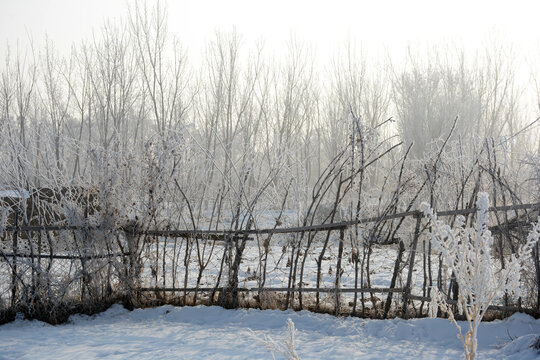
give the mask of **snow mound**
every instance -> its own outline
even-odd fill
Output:
[[[535,359],[540,358],[540,334],[529,334],[518,337],[506,345],[501,349],[500,354],[506,356],[510,356],[517,359],[518,358],[522,360]]]

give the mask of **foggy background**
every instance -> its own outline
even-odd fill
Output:
[[[311,189],[340,152],[351,152],[353,168],[358,124],[365,126],[362,141],[373,141],[373,154],[380,154],[385,145],[397,147],[375,170],[366,173],[370,186],[383,186],[403,155],[420,163],[429,160],[444,138],[469,146],[472,157],[485,138],[498,145],[510,172],[531,163],[530,157],[540,153],[538,115],[540,111],[539,40],[535,25],[536,3],[524,1],[511,3],[487,1],[442,3],[427,1],[399,2],[317,2],[183,1],[179,2],[109,1],[2,1],[0,15],[1,52],[0,121],[5,172],[0,181],[5,189],[82,182],[89,186],[105,172],[129,167],[114,179],[135,179],[143,189],[143,174],[154,166],[158,174],[168,169],[168,181],[177,180],[199,200],[201,210],[210,206],[206,198],[236,187],[263,191],[275,208],[287,182],[295,183],[297,202],[304,203]]]

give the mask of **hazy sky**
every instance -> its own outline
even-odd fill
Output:
[[[172,32],[176,33],[187,47],[197,52],[214,31],[219,29],[230,30],[234,25],[247,44],[256,38],[263,37],[270,50],[279,52],[293,32],[298,40],[314,45],[320,58],[332,52],[348,38],[360,42],[365,50],[385,49],[393,54],[399,53],[409,44],[420,44],[442,40],[456,42],[468,48],[478,47],[493,31],[501,34],[520,48],[525,50],[537,46],[540,33],[537,16],[540,11],[540,1],[476,1],[472,0],[434,1],[405,0],[401,1],[305,1],[281,0],[267,1],[171,0],[167,2],[169,14],[169,25]],[[93,28],[97,30],[105,18],[119,18],[127,13],[128,4],[134,2],[125,0],[0,0],[0,56],[4,58],[7,40],[13,47],[18,40],[22,48],[27,42],[29,33],[38,46],[46,33],[61,52],[67,51],[72,43],[90,35]]]

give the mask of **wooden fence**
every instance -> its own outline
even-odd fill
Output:
[[[0,230],[3,247],[0,251],[1,276],[9,280],[0,291],[0,302],[6,311],[14,311],[39,300],[40,304],[94,301],[113,298],[117,294],[125,298],[127,292],[131,302],[142,305],[172,302],[184,304],[219,304],[229,307],[247,306],[291,308],[375,317],[386,317],[392,314],[404,317],[426,315],[424,304],[430,301],[430,287],[434,286],[431,253],[421,238],[427,227],[422,225],[423,214],[417,210],[350,221],[299,227],[229,230],[192,230],[146,229],[135,227],[104,228],[96,226],[21,226],[16,213],[15,223]],[[410,244],[401,241],[377,249],[396,255],[387,274],[389,287],[373,286],[370,269],[373,264],[372,252],[379,246],[376,240],[370,239],[362,244],[362,256],[346,243],[345,233],[360,225],[376,224],[380,228],[395,220],[410,220],[414,230]],[[505,216],[505,221],[492,226],[491,230],[500,237],[500,256],[504,256],[504,240],[514,247],[511,232],[523,232],[540,208],[540,203],[489,208],[489,212],[514,212],[512,217]],[[522,299],[504,299],[504,304],[490,306],[490,310],[508,312],[523,311],[539,316],[540,294],[537,283],[535,295],[529,294],[536,302],[528,301],[528,307],[521,307]],[[422,256],[422,295],[415,295],[414,274],[418,267],[417,256]],[[439,217],[475,214],[476,208],[437,212]],[[306,265],[313,265],[317,275],[314,287],[305,285]],[[435,258],[438,263],[437,286],[446,291],[448,281],[441,278],[441,263]],[[274,272],[282,274],[280,287],[266,284]],[[249,262],[246,247],[248,243],[257,248],[255,261]],[[449,303],[454,303],[455,289],[450,278]],[[278,255],[275,249],[283,251],[276,263],[270,264],[269,257]],[[202,283],[203,274],[209,274],[214,283]],[[538,281],[538,249],[533,260]],[[241,282],[254,282],[256,286],[241,286]],[[386,294],[386,300],[378,299],[374,294]],[[343,286],[344,280],[348,280],[349,286]],[[100,237],[103,241],[88,240]],[[279,234],[286,239],[275,239]],[[318,233],[323,239],[315,239]],[[191,270],[193,263],[198,268]]]

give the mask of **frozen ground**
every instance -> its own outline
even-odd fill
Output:
[[[117,304],[107,311],[95,316],[72,316],[67,324],[55,326],[36,321],[18,320],[0,327],[0,359],[91,359],[95,358],[118,359],[271,359],[273,354],[257,341],[266,335],[281,343],[285,339],[287,318],[291,318],[297,329],[297,351],[301,359],[454,359],[462,357],[462,351],[454,326],[444,319],[386,320],[367,320],[355,318],[337,318],[333,316],[306,312],[284,312],[276,310],[227,310],[217,307],[177,307],[167,306],[130,312]],[[523,314],[516,314],[506,320],[484,323],[480,326],[479,339],[479,359],[536,359],[540,357],[539,351],[529,347],[536,337],[540,337],[540,321]]]

